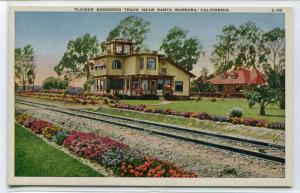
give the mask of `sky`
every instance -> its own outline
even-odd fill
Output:
[[[34,48],[35,58],[35,62],[37,66],[37,75],[35,84],[40,85],[45,78],[49,76],[56,76],[54,70],[54,66],[58,64],[65,51],[68,41],[74,39],[87,33],[95,35],[100,42],[105,40],[109,32],[124,18],[128,16],[136,16],[150,22],[150,26],[151,30],[144,43],[149,50],[158,50],[169,29],[175,26],[180,27],[188,31],[188,37],[197,37],[200,41],[203,47],[205,53],[195,65],[192,71],[198,77],[203,67],[207,67],[211,73],[213,70],[213,66],[209,61],[213,46],[216,42],[216,36],[221,33],[223,26],[232,24],[238,26],[249,21],[255,22],[258,27],[267,32],[275,27],[285,28],[284,13],[173,13],[148,13],[128,12],[124,13],[98,12],[91,12],[87,13],[79,12],[16,12],[15,21],[15,47],[23,47],[29,44]],[[74,85],[80,85],[83,81],[77,81]]]

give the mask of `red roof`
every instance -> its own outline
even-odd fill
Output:
[[[222,74],[224,75],[220,75],[206,81],[213,83],[211,84],[262,84],[266,83],[266,79],[264,74],[258,70],[256,69],[251,70],[247,69],[237,69],[239,70],[235,70]]]
[[[94,68],[99,67],[106,67],[106,64],[102,63],[98,63],[100,64],[94,64],[93,68],[94,66]]]

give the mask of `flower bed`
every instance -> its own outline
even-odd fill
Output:
[[[196,175],[192,173],[179,169],[177,167],[170,163],[166,161],[162,161],[155,158],[145,157],[143,159],[132,161],[128,161],[128,160],[121,162],[121,166],[119,170],[120,174],[120,176],[133,177],[196,177]]]
[[[173,164],[167,161],[163,161],[153,157],[146,156],[134,149],[131,149],[128,145],[112,139],[108,137],[99,136],[94,133],[81,132],[74,129],[69,133],[63,130],[62,128],[47,121],[31,117],[26,112],[16,116],[16,121],[21,124],[31,129],[33,133],[40,135],[57,144],[64,147],[74,154],[97,163],[113,171],[114,175],[122,177],[198,177],[195,173],[186,171],[177,167]]]
[[[209,114],[205,112],[179,112],[173,109],[166,109],[152,108],[148,107],[145,105],[133,105],[118,103],[110,103],[109,106],[113,108],[123,109],[130,110],[139,111],[149,113],[154,113],[170,115],[178,116],[188,118],[195,118],[203,120],[209,120],[217,122],[228,122],[234,124],[240,124],[250,126],[263,127],[275,129],[285,129],[285,124],[283,123],[272,123],[267,121],[263,119],[245,118],[238,117],[222,116],[214,116]]]
[[[90,104],[94,105],[99,103],[99,102],[105,98],[112,98],[111,95],[105,94],[100,94],[84,93],[80,94],[73,92],[63,92],[62,90],[44,91],[45,90],[38,92],[27,91],[17,92],[17,95],[21,96],[38,98],[40,99],[44,99],[56,101],[61,101],[71,103],[81,104],[83,105]]]

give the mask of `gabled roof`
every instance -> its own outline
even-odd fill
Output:
[[[266,79],[264,74],[258,70],[256,69],[248,70],[250,69],[237,69],[217,76],[211,79],[207,80],[207,81],[212,83],[213,84],[264,84],[266,83]]]
[[[165,57],[161,57],[160,59],[167,61],[167,62],[181,70],[190,75],[190,77],[194,77],[193,78],[197,76],[195,75],[181,66],[175,63],[171,60],[170,59]]]

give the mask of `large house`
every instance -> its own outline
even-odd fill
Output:
[[[142,51],[140,52],[134,51],[134,43],[130,40],[116,39],[106,43],[106,50],[100,55],[90,59],[93,71],[93,75],[95,78],[95,84],[93,90],[96,93],[105,93],[127,95],[157,95],[162,96],[168,93],[175,96],[189,96],[190,90],[190,79],[196,76],[171,61],[163,55],[156,52],[158,51]]]
[[[237,93],[241,90],[246,89],[251,85],[262,85],[266,83],[266,78],[264,74],[258,70],[256,69],[252,69],[252,70],[244,68],[245,69],[238,69],[230,71],[207,80],[206,81],[218,86],[218,90],[219,92],[228,93]]]

